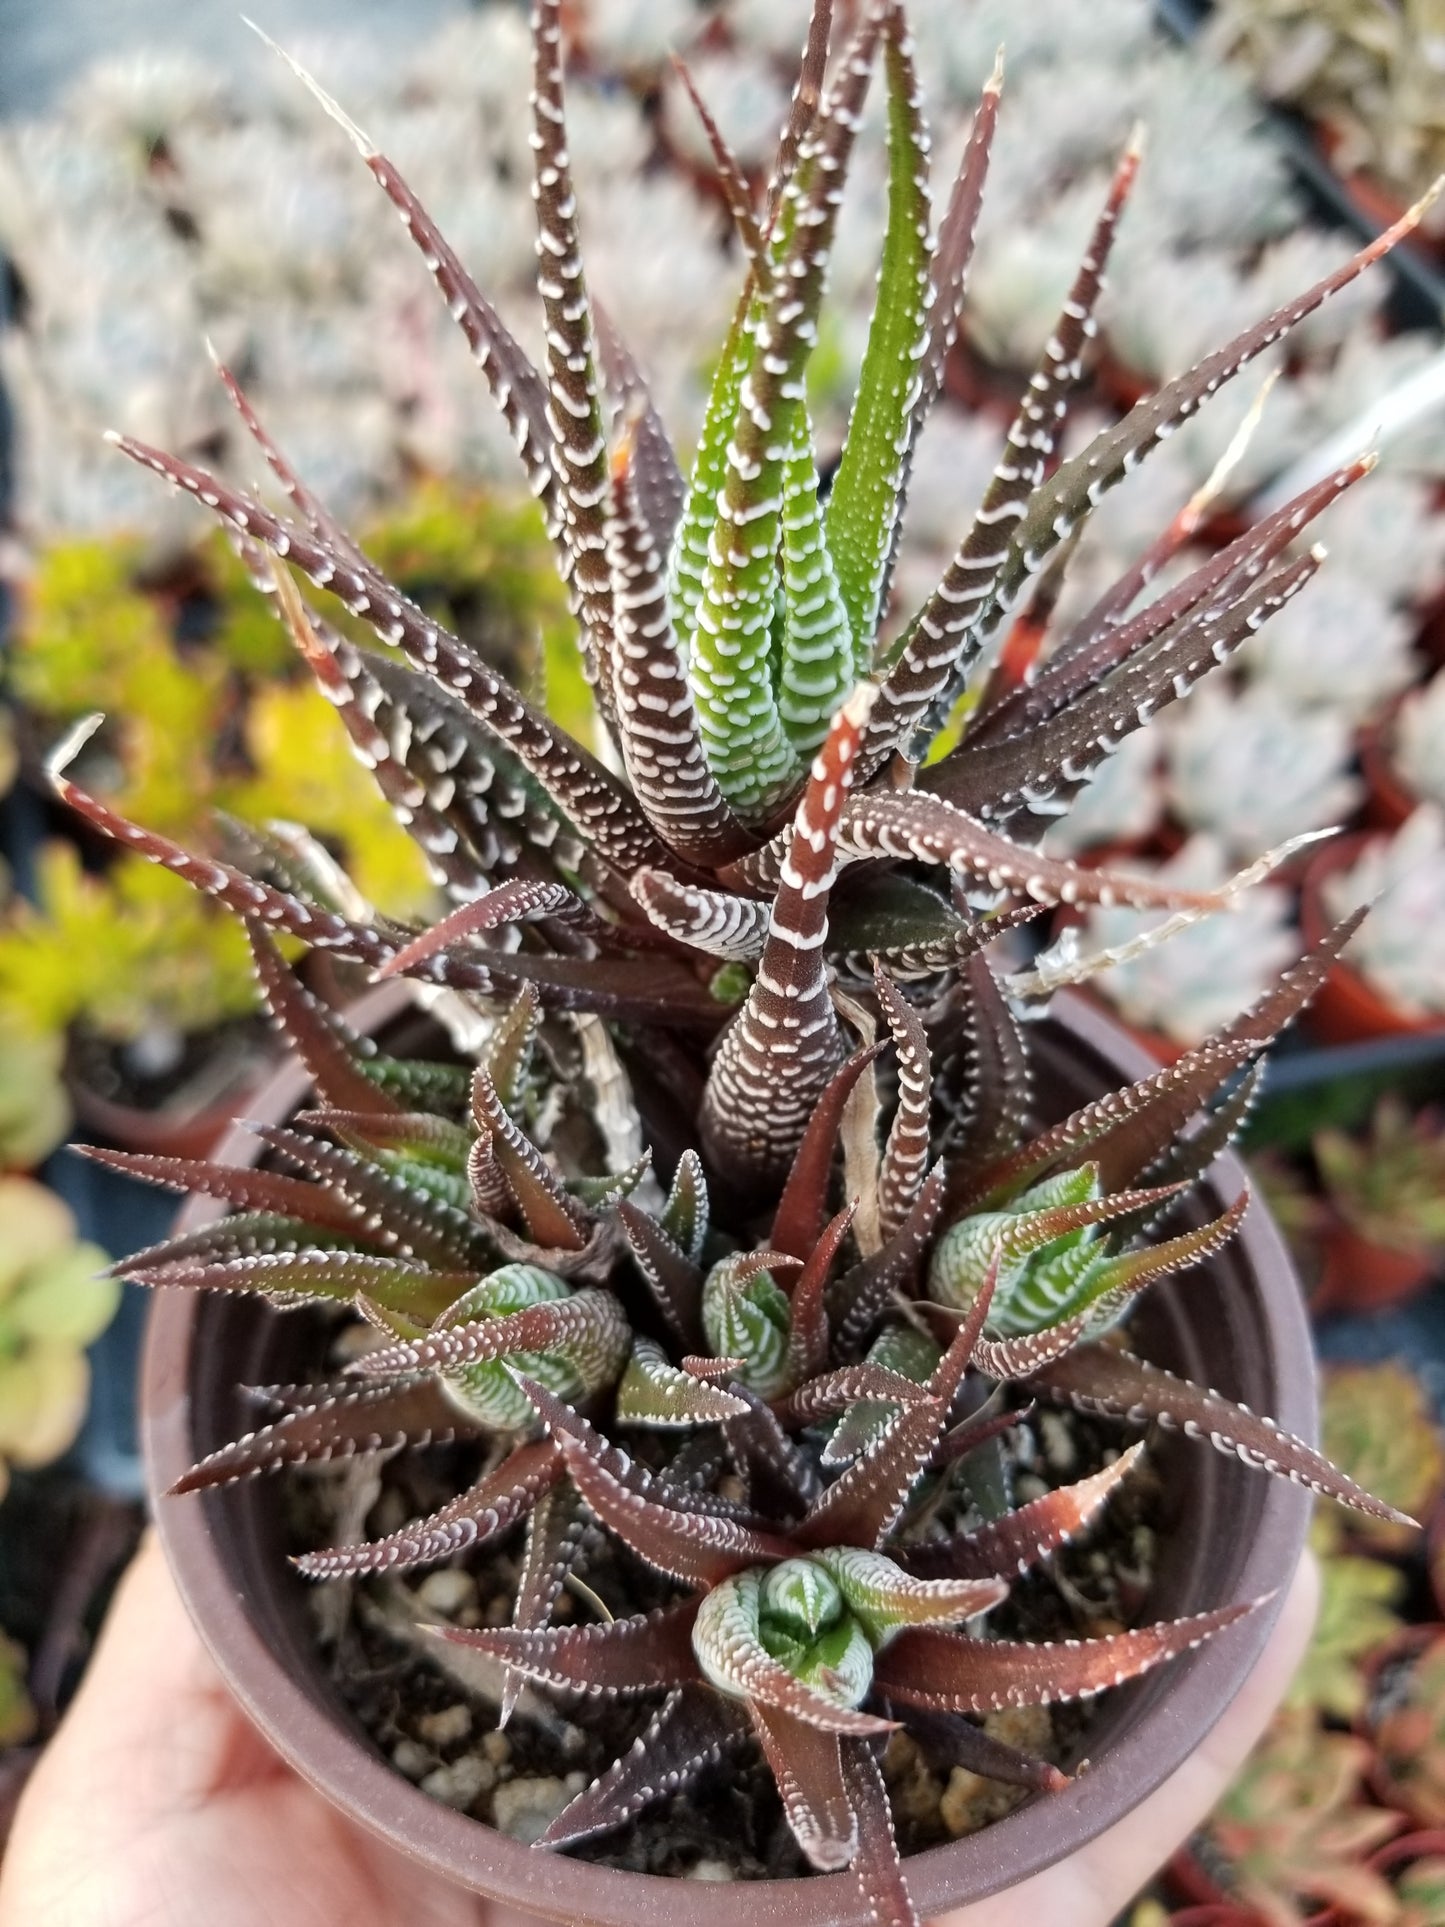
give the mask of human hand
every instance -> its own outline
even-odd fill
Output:
[[[0,1927],[376,1927],[541,1927],[538,1922],[445,1885],[349,1821],[278,1759],[233,1702],[190,1624],[152,1533],[123,1581],[85,1680],[22,1798],[0,1875]],[[1273,1712],[1309,1639],[1318,1597],[1318,1573],[1306,1558],[1269,1642],[1242,1692],[1192,1758],[1132,1814],[1079,1853],[997,1898],[951,1912],[933,1927],[1019,1927],[1020,1922],[1067,1920],[1075,1927],[1104,1927],[1216,1802]]]

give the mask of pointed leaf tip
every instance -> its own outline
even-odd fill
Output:
[[[361,129],[300,62],[274,39],[254,20],[243,14],[241,20],[271,51],[277,55],[312,95],[328,116],[342,129],[364,157],[373,158],[378,151]]]

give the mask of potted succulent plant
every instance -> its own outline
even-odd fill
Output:
[[[1359,1800],[1370,1751],[1360,1738],[1324,1729],[1306,1713],[1285,1711],[1256,1750],[1197,1839],[1170,1863],[1171,1880],[1187,1898],[1200,1904],[1242,1905],[1253,1920],[1393,1919],[1388,1882],[1370,1865],[1370,1854],[1400,1829],[1401,1817]]]
[[[1172,812],[1191,830],[1210,832],[1230,853],[1251,858],[1296,836],[1333,825],[1353,811],[1362,788],[1348,770],[1353,752],[1353,733],[1345,716],[1326,710],[1299,710],[1272,684],[1260,680],[1238,695],[1213,684],[1166,729],[1165,785]]]
[[[1381,8],[1340,0],[1323,7],[1310,0],[1228,0],[1210,29],[1214,45],[1253,71],[1266,95],[1298,107],[1314,121],[1320,143],[1364,216],[1374,223],[1388,224],[1412,193],[1411,182],[1433,180],[1445,159],[1438,107],[1441,71],[1434,17],[1426,4]]]
[[[1445,671],[1441,671],[1425,686],[1409,691],[1376,728],[1365,733],[1361,748],[1362,765],[1370,785],[1370,817],[1381,829],[1398,829],[1422,801],[1445,805]]]
[[[1400,1836],[1381,1847],[1371,1858],[1371,1869],[1389,1879],[1397,1908],[1397,1927],[1430,1927],[1431,1919],[1438,1919],[1445,1905],[1445,1830],[1429,1829]]]
[[[1337,963],[1311,1010],[1311,1026],[1327,1041],[1346,1042],[1378,1036],[1422,1034],[1439,1030],[1445,1014],[1445,991],[1437,933],[1445,922],[1445,817],[1436,805],[1422,804],[1391,838],[1366,833],[1344,836],[1323,847],[1307,866],[1301,893],[1301,922],[1307,942],[1356,905],[1371,904],[1367,927],[1353,939],[1348,956]]]
[[[1418,1374],[1398,1361],[1372,1365],[1332,1365],[1325,1370],[1322,1400],[1322,1443],[1331,1459],[1357,1481],[1402,1510],[1425,1520],[1432,1517],[1445,1490],[1445,1437],[1436,1419],[1429,1391]],[[1396,1526],[1351,1512],[1321,1510],[1314,1527],[1316,1550],[1329,1548],[1342,1536],[1355,1544],[1398,1555],[1413,1551],[1419,1542]]]
[[[1128,150],[973,524],[920,613],[882,640],[914,432],[943,383],[999,104],[998,76],[985,89],[956,185],[933,235],[911,38],[898,0],[878,0],[829,72],[830,6],[819,0],[765,200],[708,128],[746,272],[688,479],[634,365],[587,295],[565,130],[560,5],[541,0],[533,19],[533,151],[546,365],[533,367],[387,158],[322,95],[416,241],[511,426],[572,594],[610,768],[387,581],[289,467],[230,376],[222,378],[297,514],[128,437],[120,447],[218,513],[456,908],[425,932],[326,898],[259,843],[249,868],[200,857],[87,792],[56,754],[56,791],[91,824],[244,916],[266,1000],[301,1061],[214,1163],[109,1154],[111,1164],[200,1193],[208,1205],[124,1273],[160,1289],[147,1372],[148,1454],[176,1576],[235,1690],[281,1749],[349,1810],[465,1884],[570,1921],[628,1921],[677,1911],[663,1873],[769,1875],[686,1903],[709,1918],[898,1922],[1015,1880],[1108,1825],[1185,1756],[1242,1679],[1301,1546],[1300,1484],[1396,1520],[1312,1448],[1311,1370],[1297,1290],[1277,1239],[1220,1153],[1252,1100],[1261,1052],[1303,1005],[1358,920],[1345,920],[1242,1013],[1163,1072],[1143,1066],[1098,1018],[1067,1008],[1024,1033],[1028,972],[999,976],[987,950],[1045,905],[1117,902],[1196,918],[1230,897],[1040,855],[1035,841],[1126,733],[1233,652],[1318,566],[1284,555],[1303,525],[1366,471],[1346,466],[1131,613],[1161,551],[1066,630],[1032,682],[987,681],[957,748],[924,768],[922,754],[1007,616],[1105,492],[1225,380],[1384,252],[1390,235],[1171,385],[1050,475],[1112,237],[1139,162]],[[804,396],[842,184],[875,65],[887,96],[889,214],[879,295],[846,444],[825,497]],[[901,1755],[935,1785],[962,1767],[1023,1803],[979,1839],[937,1847],[944,1806],[900,1820],[886,1785]],[[283,961],[276,936],[415,986],[447,1030],[421,1028],[396,984],[348,1019],[325,1007]],[[1015,1579],[1112,1519],[1131,1528],[1074,1599]],[[371,1637],[415,1686],[402,1733],[354,1701]],[[251,1472],[359,1455],[361,1484],[258,1484]],[[293,570],[374,627],[392,653],[363,650],[302,595]],[[1149,1673],[1086,1726],[1002,1715],[1078,1701]],[[1148,1452],[1116,1429],[1152,1419],[1214,1442]],[[1213,1291],[1150,1294],[1154,1279],[1208,1260]],[[322,1592],[320,1636],[286,1552]],[[738,1764],[710,1792],[692,1787],[723,1754]],[[480,1562],[406,1581],[472,1548]]]
[[[1440,1728],[1445,1705],[1445,1630],[1437,1625],[1416,1625],[1407,1627],[1373,1656],[1369,1672],[1369,1690],[1358,1729],[1372,1747],[1371,1781],[1378,1800],[1406,1816],[1416,1828],[1436,1829],[1445,1821],[1445,1739]]]
[[[1328,1200],[1329,1218],[1322,1232],[1324,1262],[1317,1304],[1322,1308],[1372,1309],[1400,1301],[1418,1291],[1445,1259],[1445,1138],[1438,1116],[1426,1111],[1413,1118],[1401,1103],[1387,1099],[1377,1108],[1368,1136],[1361,1139],[1333,1129],[1318,1133],[1312,1146]]]
[[[95,1275],[107,1262],[99,1247],[77,1239],[74,1217],[64,1202],[37,1180],[19,1173],[0,1175],[0,1494],[8,1483],[8,1465],[40,1466],[58,1457],[72,1444],[86,1411],[89,1383],[86,1347],[105,1329],[120,1299],[116,1281]]]
[[[433,900],[423,864],[334,730],[328,707],[221,535],[161,558],[138,540],[75,539],[41,545],[22,593],[14,643],[14,683],[27,704],[21,735],[32,742],[97,709],[116,719],[87,749],[87,779],[119,783],[125,809],[169,829],[216,810],[271,826],[300,822],[343,857],[348,877],[364,896],[394,913],[419,913]],[[248,952],[233,922],[145,863],[124,857],[87,868],[73,845],[53,840],[36,854],[32,903],[15,898],[0,916],[0,1022],[66,1038],[67,1074],[83,1126],[117,1145],[160,1153],[194,1154],[209,1146],[267,1071],[264,1027],[256,1024]],[[412,487],[365,528],[369,549],[404,590],[517,677],[548,686],[558,719],[575,724],[585,685],[573,666],[565,603],[534,506],[487,491],[428,482]],[[144,689],[146,714],[133,715]]]

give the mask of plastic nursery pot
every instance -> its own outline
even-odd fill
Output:
[[[282,1756],[355,1821],[457,1885],[574,1927],[639,1927],[685,1920],[695,1927],[863,1927],[868,1915],[849,1874],[770,1882],[681,1883],[536,1851],[432,1800],[396,1773],[346,1711],[314,1650],[302,1581],[287,1564],[274,1482],[258,1479],[202,1495],[170,1499],[166,1489],[194,1461],[245,1430],[250,1421],[240,1385],[291,1381],[315,1362],[303,1356],[305,1325],[243,1295],[157,1293],[142,1375],[142,1433],[152,1505],[172,1571],[201,1634],[236,1698]],[[1236,1694],[1263,1647],[1302,1548],[1309,1507],[1303,1492],[1177,1436],[1158,1441],[1168,1508],[1149,1613],[1167,1617],[1275,1594],[1274,1600],[1192,1653],[1101,1699],[1085,1739],[1090,1766],[1065,1792],[1034,1798],[978,1835],[910,1857],[906,1869],[914,1901],[923,1916],[994,1893],[1067,1856],[1124,1816],[1191,1754]],[[1313,1442],[1317,1432],[1316,1386],[1307,1319],[1286,1248],[1258,1201],[1234,1241],[1207,1269],[1154,1288],[1131,1329],[1139,1347],[1159,1363],[1226,1392]],[[1051,1118],[1152,1066],[1109,1020],[1064,993],[1034,1035],[1042,1112]],[[393,983],[367,995],[348,1016],[372,1033],[410,1018],[407,986]],[[279,1122],[306,1100],[305,1072],[288,1065],[257,1099],[254,1115]],[[1215,1166],[1195,1221],[1217,1214],[1242,1188],[1243,1168],[1229,1156]],[[260,1149],[256,1136],[238,1127],[217,1149],[221,1161],[251,1163]],[[186,1230],[220,1214],[209,1200],[194,1200],[181,1215]]]
[[[1388,1878],[1402,1873],[1414,1862],[1426,1859],[1445,1858],[1445,1830],[1426,1830],[1402,1835],[1388,1842],[1369,1857],[1366,1863],[1370,1870]],[[1309,1927],[1358,1927],[1360,1916],[1331,1907],[1324,1912],[1309,1916]],[[1181,1916],[1171,1918],[1170,1927],[1178,1927]],[[1252,1927],[1257,1917],[1248,1916]]]
[[[1319,1286],[1310,1301],[1313,1311],[1338,1310],[1376,1311],[1407,1301],[1430,1280],[1434,1268],[1432,1257],[1414,1250],[1393,1249],[1369,1239],[1343,1221],[1334,1220],[1322,1240],[1323,1262]]]
[[[238,1048],[223,1035],[218,1048],[214,1039],[189,1077],[163,1104],[148,1106],[106,1094],[79,1068],[73,1050],[65,1078],[77,1118],[87,1131],[104,1142],[129,1151],[181,1157],[205,1157],[238,1115],[246,1115],[255,1095],[275,1072],[276,1059],[274,1045]]]
[[[1383,1747],[1382,1722],[1396,1709],[1400,1686],[1420,1661],[1437,1650],[1445,1655],[1445,1629],[1438,1625],[1411,1625],[1403,1628],[1371,1654],[1367,1663],[1365,1704],[1355,1723],[1357,1731],[1370,1745],[1369,1785],[1377,1801],[1403,1815],[1417,1827],[1445,1829],[1445,1790],[1425,1782],[1417,1786],[1395,1769]],[[1428,1746],[1430,1715],[1422,1710],[1418,1723],[1421,1729],[1419,1736],[1400,1735],[1396,1738],[1418,1737],[1420,1747]]]
[[[1364,168],[1345,169],[1340,163],[1346,136],[1330,121],[1320,121],[1314,128],[1316,143],[1330,167],[1341,190],[1365,223],[1377,233],[1393,225],[1405,211],[1410,197]],[[1407,244],[1415,252],[1438,259],[1445,258],[1445,234],[1428,227],[1414,232]]]
[[[1077,993],[1093,1007],[1100,1011],[1110,1023],[1125,1033],[1132,1042],[1158,1065],[1166,1065],[1178,1062],[1192,1046],[1155,1029],[1135,1024],[1123,1016],[1102,993],[1089,986]]]
[[[1260,1927],[1261,1917],[1256,1913],[1228,1904],[1204,1904],[1173,1912],[1168,1917],[1168,1927]]]
[[[243,1086],[231,1100],[189,1108],[184,1107],[150,1110],[108,1099],[76,1079],[68,1083],[77,1118],[87,1131],[105,1142],[128,1151],[189,1158],[207,1157],[239,1113],[248,1115],[252,1094],[261,1081],[259,1076]]]
[[[1427,1545],[1427,1559],[1430,1583],[1438,1614],[1445,1619],[1445,1499],[1438,1501],[1428,1522]]]
[[[1445,1028],[1445,1020],[1419,1017],[1400,1011],[1358,971],[1343,961],[1334,964],[1302,1020],[1319,1041],[1331,1044],[1355,1043],[1386,1036],[1431,1035]],[[1300,919],[1306,947],[1323,937],[1331,922],[1322,897],[1326,878],[1353,865],[1372,838],[1370,832],[1358,832],[1328,841],[1306,867],[1301,888]]]
[[[1366,817],[1371,826],[1384,831],[1392,831],[1400,827],[1413,812],[1419,800],[1399,776],[1391,760],[1393,731],[1399,708],[1398,701],[1377,721],[1365,727],[1359,736],[1359,755],[1361,767],[1368,786]]]
[[[1181,1921],[1201,1923],[1201,1927],[1261,1927],[1262,1917],[1229,1896],[1216,1869],[1225,1865],[1219,1855],[1211,1855],[1207,1861],[1195,1851],[1195,1837],[1191,1837],[1167,1862],[1164,1876],[1166,1889],[1171,1897],[1179,1895],[1189,1904],[1183,1913],[1170,1915],[1170,1927]],[[1313,1917],[1309,1927],[1317,1927]]]

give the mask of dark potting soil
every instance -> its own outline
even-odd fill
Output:
[[[71,1034],[67,1056],[67,1075],[108,1102],[148,1111],[202,1109],[234,1091],[240,1079],[275,1053],[275,1033],[262,1017],[245,1017],[225,1021],[201,1033],[163,1031],[133,1043],[114,1041],[80,1028]]]
[[[438,1799],[524,1841],[535,1840],[564,1806],[627,1749],[661,1702],[608,1702],[528,1688],[505,1732],[496,1730],[501,1669],[476,1652],[437,1642],[422,1627],[504,1625],[510,1621],[522,1540],[521,1531],[432,1571],[320,1584],[310,1599],[321,1659],[361,1727],[396,1770]],[[713,1880],[796,1877],[810,1872],[787,1827],[771,1776],[753,1743],[745,1741],[682,1793],[653,1807],[617,1831],[569,1850],[581,1858],[626,1870]],[[1016,1584],[986,1623],[990,1633],[1030,1642],[1102,1636],[1145,1620],[1165,1509],[1163,1489],[1147,1453],[1086,1536]],[[292,1553],[384,1534],[446,1502],[474,1479],[482,1454],[474,1443],[318,1468],[286,1481],[288,1549]],[[904,1854],[976,1831],[1029,1797],[1024,1791],[949,1765],[905,1733],[893,1736],[883,1762]],[[1006,1437],[1015,1505],[1099,1470],[1138,1436],[1117,1426],[1053,1410],[1036,1412]],[[668,1602],[679,1590],[597,1533],[578,1562],[583,1588],[563,1590],[553,1616],[559,1622],[624,1616]],[[991,1736],[1072,1771],[1087,1755],[1093,1702],[992,1714],[983,1724]],[[677,1444],[633,1432],[628,1450],[661,1463]],[[939,1505],[933,1530],[969,1523],[966,1497]]]

